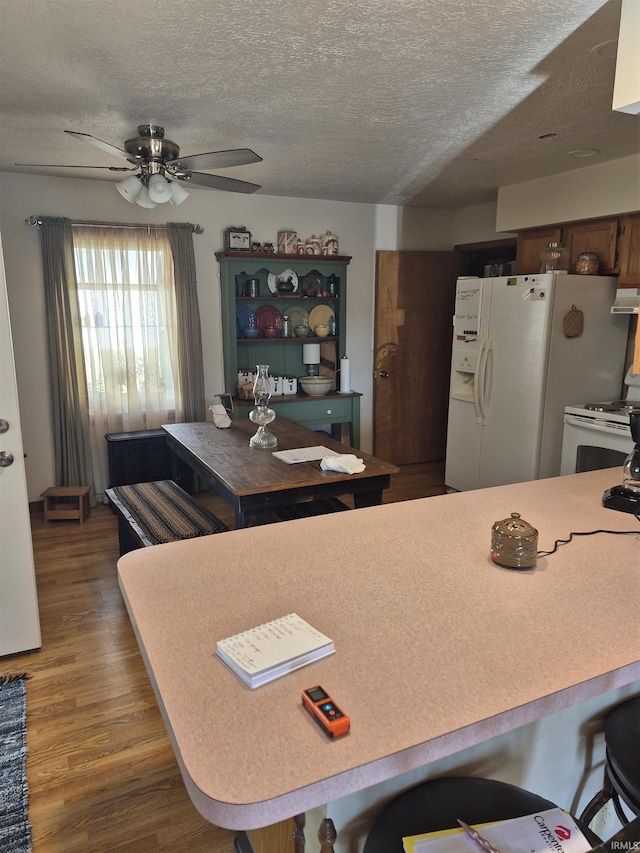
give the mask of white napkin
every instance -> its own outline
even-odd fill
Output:
[[[223,405],[213,404],[209,407],[209,411],[212,412],[213,420],[216,427],[221,429],[230,428],[232,421]]]
[[[320,466],[322,470],[332,470],[337,472],[349,474],[360,473],[365,470],[366,466],[362,460],[353,454],[343,454],[324,457],[321,461]]]

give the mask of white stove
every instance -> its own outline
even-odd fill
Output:
[[[640,411],[640,374],[633,375],[630,368],[624,380],[629,389],[626,399],[565,407],[561,467],[560,474],[566,474],[611,467],[621,467],[626,457],[634,448],[629,425],[629,413],[635,410]]]

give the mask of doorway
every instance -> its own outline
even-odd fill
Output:
[[[456,280],[460,270],[461,259],[459,252],[419,251],[379,251],[376,255],[376,299],[374,339],[374,455],[400,465],[445,459],[449,380],[452,340],[452,325]]]

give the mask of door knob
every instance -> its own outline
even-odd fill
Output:
[[[13,454],[9,451],[0,451],[0,467],[8,467],[13,463],[14,459]]]
[[[389,377],[389,375],[387,371],[382,370],[380,371],[376,371],[376,378],[378,378],[385,379]]]
[[[9,422],[4,419],[0,418],[0,434],[7,432],[9,429]]]

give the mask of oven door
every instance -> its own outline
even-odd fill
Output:
[[[586,420],[565,412],[560,475],[608,468],[621,467],[634,446],[629,427],[625,425],[595,418]]]

